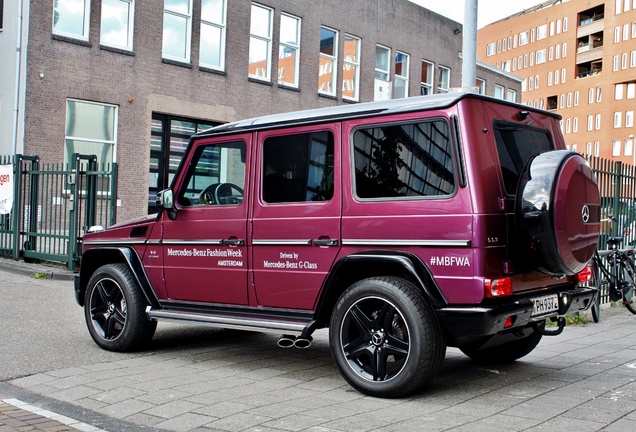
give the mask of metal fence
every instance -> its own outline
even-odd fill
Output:
[[[0,216],[0,254],[14,259],[55,261],[65,263],[71,271],[78,265],[81,255],[81,236],[90,226],[97,225],[108,227],[116,221],[117,163],[98,166],[95,155],[73,154],[69,164],[42,164],[37,156],[0,156],[0,164],[13,166],[14,199],[11,213]]]

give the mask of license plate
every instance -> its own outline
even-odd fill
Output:
[[[545,296],[530,299],[532,300],[533,306],[533,311],[532,315],[538,315],[556,311],[559,309],[559,305],[558,296],[555,294],[551,295]]]

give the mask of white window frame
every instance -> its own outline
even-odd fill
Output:
[[[519,35],[519,46],[521,46],[525,45],[529,43],[529,38],[528,31],[524,31],[526,32],[521,32]]]
[[[515,90],[511,89],[507,89],[506,92],[506,100],[509,101],[513,102],[517,102],[517,93]]]
[[[621,58],[621,69],[624,70],[628,68],[628,53],[624,52],[626,53],[622,53]]]
[[[446,93],[450,90],[451,69],[447,67],[440,65],[438,69],[438,82],[437,93]],[[442,78],[442,75],[446,75],[447,78],[445,82]]]
[[[336,96],[336,76],[338,52],[339,34],[338,30],[325,26],[321,26],[321,31],[324,30],[334,33],[333,54],[329,54],[319,51],[319,57],[321,61],[319,65],[319,76],[331,74],[331,80],[327,82],[319,83],[318,93],[323,95],[332,96]],[[327,65],[330,65],[330,70],[324,70]],[[326,61],[323,67],[322,60]],[[326,88],[323,87],[327,84]]]
[[[256,68],[255,73],[251,73],[248,69],[248,76],[253,79],[261,81],[271,82],[272,45],[273,33],[273,19],[274,11],[272,8],[256,3],[252,2],[250,12],[250,44],[248,57],[249,55],[251,58],[252,50],[258,42],[265,42],[265,66],[262,68]],[[261,34],[254,32],[254,12],[255,8],[261,9],[268,12],[269,20],[265,34]],[[251,65],[252,59],[248,58],[248,64]]]
[[[594,155],[595,157],[599,157],[600,153],[600,142],[596,141],[595,143],[594,141]]]
[[[127,4],[128,14],[128,18],[126,32],[126,42],[124,45],[105,41],[104,33],[103,33],[105,26],[105,18],[109,18],[105,13],[104,0],[102,0],[100,33],[100,45],[121,49],[127,51],[133,51],[134,20],[135,12],[135,0],[111,0],[120,3]]]
[[[626,99],[634,99],[636,96],[636,82],[629,82],[627,84]]]
[[[361,38],[345,33],[345,45],[347,45],[347,40],[356,41],[356,52],[354,58],[351,58],[345,54],[343,61],[343,99],[347,100],[358,101],[359,99],[360,71]],[[344,72],[349,70],[353,70],[353,83],[346,83]],[[352,87],[347,91],[353,91],[353,98],[344,94],[346,85]]]
[[[591,114],[589,116],[588,114],[587,129],[588,131],[592,131],[593,130],[594,122],[594,116],[595,115]]]
[[[428,81],[421,81],[420,88],[420,95],[428,95],[433,94],[434,76],[435,67],[435,63],[426,60],[422,60],[422,64],[426,63],[428,65],[427,72],[428,76],[426,77]]]
[[[225,48],[226,42],[227,0],[222,0],[222,9],[220,18],[217,22],[207,19],[203,15],[203,4],[202,4],[201,27],[201,32],[199,52],[199,63],[201,66],[215,70],[224,71],[225,69]],[[219,30],[219,55],[218,64],[206,62],[201,60],[203,51],[206,51],[205,41],[203,37],[204,29],[207,27]],[[202,0],[203,3],[206,0]]]
[[[613,157],[617,157],[621,156],[621,150],[622,144],[620,140],[613,140],[612,143],[612,155]]]
[[[552,86],[552,71],[549,71],[547,75],[547,84],[548,86]]]
[[[636,67],[636,51],[631,51],[630,56],[630,68]]]
[[[595,115],[595,130],[600,130],[601,128],[601,115],[600,113]]]
[[[299,84],[300,53],[301,31],[302,21],[300,17],[285,13],[281,13],[281,18],[279,36],[279,47],[278,70],[278,84],[294,88],[298,88]],[[295,21],[295,28],[296,32],[295,39],[295,43],[287,41],[283,41],[282,35],[283,31],[283,17]],[[285,77],[285,72],[284,67],[281,67],[281,59],[289,57],[290,56],[283,56],[283,52],[293,52],[294,60],[293,71],[293,75],[292,79],[283,81],[282,78]]]
[[[496,44],[497,43],[493,42],[487,45],[487,55],[488,57],[496,54]]]
[[[624,156],[632,156],[633,154],[633,144],[634,140],[632,139],[627,139],[625,140],[624,151]]]
[[[394,86],[393,97],[397,99],[397,95],[398,83],[402,83],[404,91],[404,95],[400,96],[401,97],[409,97],[409,77],[410,59],[410,55],[406,53],[400,51],[396,51],[395,60],[395,67]],[[403,70],[404,73],[400,74],[397,73],[397,63],[398,56],[404,56],[405,60],[405,66]]]
[[[80,141],[87,143],[110,145],[112,146],[112,160],[105,161],[100,158],[98,154],[98,163],[113,163],[117,161],[118,127],[118,113],[119,107],[116,105],[101,103],[78,99],[68,98],[66,101],[66,113],[65,118],[68,117],[68,103],[73,102],[81,104],[93,105],[111,108],[113,109],[113,140],[99,140],[92,138],[88,138],[80,136],[67,135],[65,130],[64,152],[65,162],[67,162],[71,155],[67,151],[67,140]]]
[[[563,19],[563,27],[562,31],[565,32],[567,31],[568,25],[568,19],[569,18],[565,17]]]
[[[541,40],[547,37],[547,24],[540,25],[542,26],[537,27],[536,40]],[[553,30],[553,23],[551,23],[551,27]]]
[[[573,133],[577,133],[578,131],[578,117],[574,117],[573,119],[572,126],[572,131]]]
[[[494,97],[503,100],[505,96],[505,89],[504,87],[499,85],[495,85]]]
[[[480,78],[476,78],[476,87],[478,87],[478,92],[483,95],[485,94],[486,82],[485,80]]]
[[[577,107],[579,106],[579,91],[575,91],[574,94],[574,106]]]
[[[543,50],[538,50],[536,53],[536,65],[541,64],[546,62],[546,49],[541,49]]]
[[[622,111],[616,111],[618,112],[614,112],[614,116],[613,125],[614,128],[622,128]]]
[[[191,49],[192,23],[192,0],[186,0],[188,4],[188,12],[186,13],[171,10],[165,8],[165,1],[164,4],[164,11],[163,15],[164,19],[163,40],[162,45],[162,58],[179,62],[190,63]],[[175,56],[165,53],[166,37],[166,31],[165,22],[166,16],[171,16],[183,19],[186,21],[186,28],[184,57]]]
[[[614,100],[622,100],[624,96],[624,89],[625,85],[621,83],[619,83],[615,85],[615,96]]]
[[[56,14],[56,9],[66,4],[68,0],[58,0],[53,3],[53,13],[52,30],[53,34],[67,37],[84,41],[88,41],[90,33],[90,10],[91,0],[82,0],[84,4],[83,20],[82,25],[83,31],[81,34],[75,33],[65,32],[56,28],[56,24],[55,20]]]
[[[387,82],[390,82],[390,76],[391,54],[391,48],[378,44],[376,44],[376,51],[375,74],[375,79]],[[381,64],[378,63],[378,49],[384,53],[381,57],[386,57],[386,68],[383,68]]]
[[[621,27],[619,26],[614,28],[614,43],[618,43],[620,42],[621,34]]]
[[[630,128],[634,127],[634,111],[632,110],[625,112],[625,128]]]

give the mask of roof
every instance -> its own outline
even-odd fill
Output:
[[[536,109],[523,105],[474,93],[460,92],[450,92],[450,93],[420,96],[372,102],[343,105],[331,107],[269,115],[228,123],[201,132],[194,136],[198,137],[257,130],[268,129],[284,126],[292,126],[304,124],[314,124],[332,121],[341,121],[345,119],[395,114],[448,108],[464,98],[470,98],[481,99],[515,106],[525,111],[540,111],[556,117],[555,114]]]

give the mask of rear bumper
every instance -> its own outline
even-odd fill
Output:
[[[533,304],[531,300],[532,296],[512,299],[508,301],[491,306],[467,307],[456,306],[437,309],[437,315],[441,324],[451,339],[457,342],[465,341],[527,326],[533,322],[537,322],[559,315],[573,314],[577,312],[587,310],[590,306],[597,292],[597,288],[585,287],[557,292],[559,304],[558,311],[532,316]],[[503,327],[510,316],[513,323],[510,327]]]

